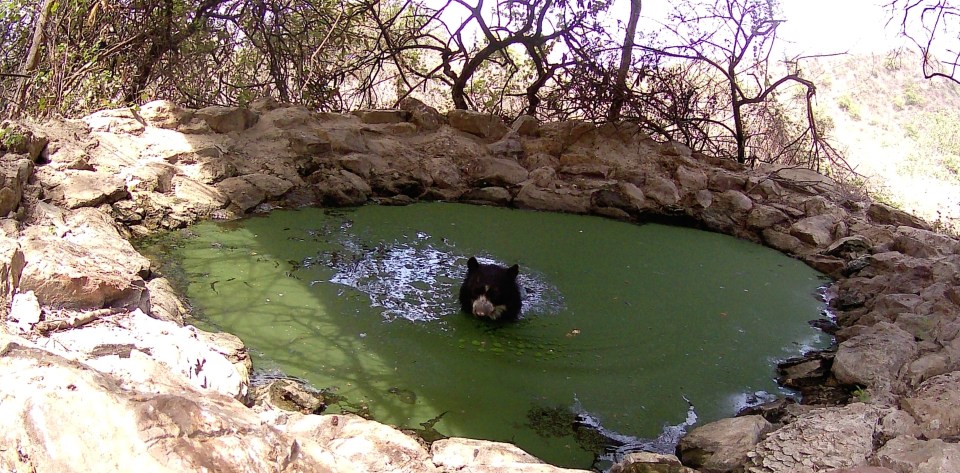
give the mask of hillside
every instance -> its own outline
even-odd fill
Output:
[[[863,184],[876,198],[924,218],[939,228],[956,232],[960,226],[960,85],[940,79],[927,81],[920,74],[917,59],[906,53],[849,56],[822,59],[806,68],[804,72],[818,84],[817,105],[837,146],[857,172],[863,176]]]

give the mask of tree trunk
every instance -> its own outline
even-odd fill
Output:
[[[30,78],[28,73],[36,68],[39,61],[39,52],[42,45],[45,40],[45,34],[46,24],[55,0],[45,0],[39,9],[39,13],[31,45],[21,70],[22,77],[19,86],[12,116],[18,118],[23,109]]]
[[[609,122],[615,122],[619,120],[627,91],[626,79],[632,60],[632,52],[634,45],[637,26],[642,4],[642,0],[630,0],[630,16],[628,22],[621,54],[621,58],[614,86],[614,94],[610,109],[607,117]]]

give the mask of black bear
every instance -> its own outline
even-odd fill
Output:
[[[468,260],[466,277],[460,289],[459,298],[463,311],[481,318],[488,318],[492,320],[510,320],[518,318],[522,305],[520,290],[516,281],[519,271],[519,265],[514,265],[508,268],[500,265],[479,263],[474,256]]]

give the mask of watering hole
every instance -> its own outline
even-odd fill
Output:
[[[763,246],[704,231],[655,224],[635,225],[600,218],[444,203],[423,203],[402,207],[368,206],[355,209],[288,209],[229,223],[206,222],[154,239],[142,251],[161,260],[161,271],[187,291],[198,326],[239,335],[251,352],[256,370],[301,378],[338,400],[326,412],[359,412],[385,423],[446,436],[461,436],[511,442],[550,463],[569,467],[600,468],[618,455],[631,450],[672,450],[677,436],[687,427],[733,415],[742,407],[767,400],[781,391],[774,380],[776,361],[829,345],[831,339],[806,323],[821,316],[825,306],[817,292],[828,280],[802,263]],[[519,322],[492,324],[460,313],[456,295],[469,257],[476,255],[483,261],[520,265],[524,308]]]

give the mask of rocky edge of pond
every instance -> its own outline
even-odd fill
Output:
[[[402,204],[425,200],[455,201],[604,216],[634,222],[669,220],[757,241],[800,259],[837,280],[828,288],[837,348],[781,365],[781,381],[805,392],[802,404],[781,400],[692,430],[682,439],[676,455],[632,454],[612,471],[885,472],[960,472],[960,244],[907,213],[866,199],[811,170],[779,167],[742,168],[737,163],[695,153],[679,143],[657,143],[628,123],[596,125],[578,121],[542,123],[525,116],[508,126],[493,116],[458,110],[444,114],[409,98],[397,109],[331,115],[260,99],[247,108],[212,107],[196,110],[157,100],[141,107],[101,111],[78,120],[7,124],[0,170],[0,371],[0,469],[7,471],[560,471],[508,444],[456,438],[425,442],[394,428],[352,415],[305,414],[276,408],[271,400],[247,407],[251,360],[240,339],[225,333],[207,333],[189,325],[190,313],[172,286],[128,240],[207,219],[228,219],[279,207]]]

